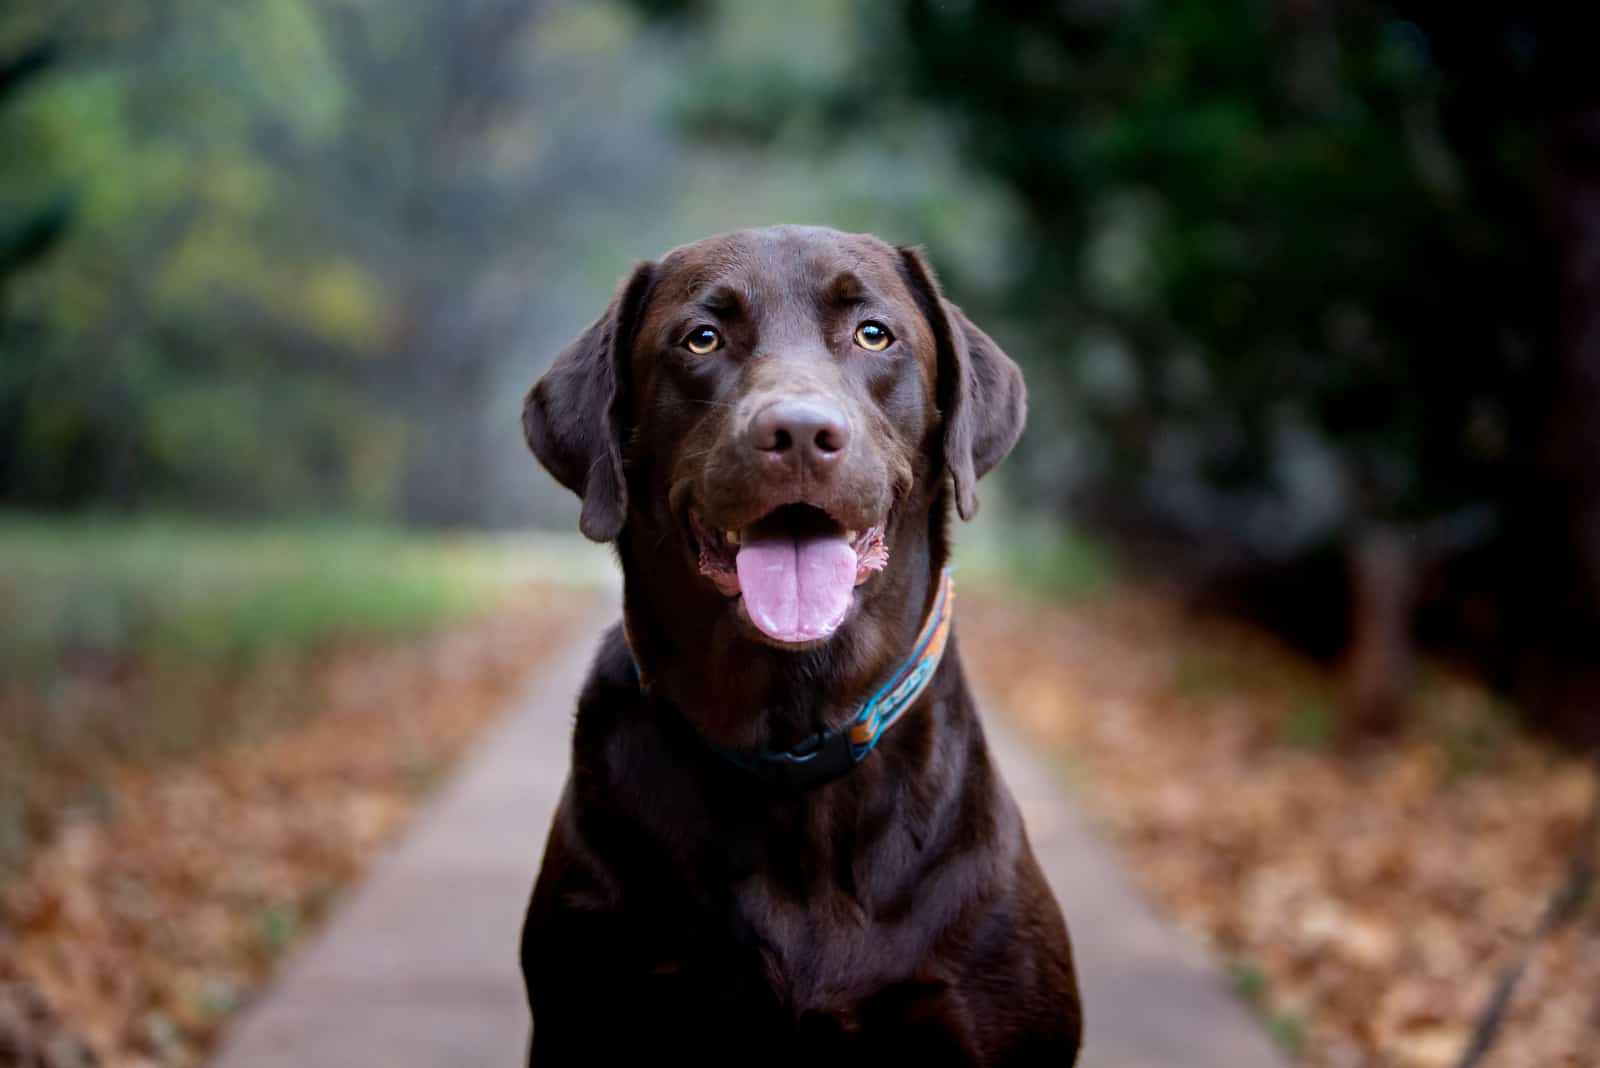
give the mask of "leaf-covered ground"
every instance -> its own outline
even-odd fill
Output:
[[[1476,687],[1433,668],[1422,681],[1404,737],[1360,754],[1342,753],[1332,744],[1337,706],[1330,676],[1249,629],[1188,619],[1168,598],[1116,593],[1065,607],[973,596],[963,598],[961,636],[968,669],[1052,752],[1129,859],[1146,890],[1228,962],[1236,986],[1300,1063],[1331,1068],[1438,1068],[1458,1058],[1497,972],[1537,921],[1585,822],[1593,786],[1586,767],[1520,733],[1509,713]],[[1591,900],[1575,921],[1537,950],[1488,1064],[1504,1068],[1575,1068],[1600,1064],[1600,908]]]
[[[177,759],[100,760],[94,780],[98,803],[59,815],[44,842],[30,850],[21,872],[0,886],[0,1065],[192,1065],[200,1062],[222,1025],[263,981],[272,962],[323,912],[333,895],[401,825],[424,789],[498,712],[563,631],[592,603],[586,593],[540,588],[526,590],[490,614],[430,634],[334,640],[202,674],[205,703],[235,724],[230,742]],[[145,707],[180,676],[137,659],[121,663],[110,677],[79,677],[77,700],[96,717]]]

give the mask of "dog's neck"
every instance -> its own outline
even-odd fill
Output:
[[[893,533],[888,567],[860,588],[858,609],[830,639],[814,648],[798,651],[776,649],[751,638],[736,622],[726,599],[664,550],[649,552],[662,541],[646,524],[632,525],[617,546],[624,573],[624,620],[630,649],[653,697],[672,704],[709,744],[736,750],[786,749],[821,730],[837,728],[849,721],[865,700],[907,659],[932,605],[948,558],[947,506],[943,493],[924,513],[901,522]]]

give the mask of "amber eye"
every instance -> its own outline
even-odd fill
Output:
[[[697,355],[706,355],[720,348],[724,342],[718,330],[708,326],[702,326],[694,329],[685,338],[683,344],[693,353]]]
[[[868,351],[879,352],[887,348],[893,342],[893,336],[884,325],[876,321],[869,320],[861,323],[856,329],[854,336],[856,343]]]

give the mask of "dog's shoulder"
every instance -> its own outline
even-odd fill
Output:
[[[636,666],[624,635],[623,623],[619,622],[606,630],[600,640],[577,702],[573,736],[573,767],[575,771],[609,778],[608,769],[615,763],[619,746],[648,726],[643,717],[645,698]]]
[[[578,699],[579,727],[583,726],[586,720],[592,720],[597,727],[604,726],[637,706],[641,693],[638,672],[624,634],[623,624],[619,620],[602,634]]]
[[[601,639],[577,703],[573,735],[572,766],[576,789],[574,800],[588,808],[621,809],[634,813],[656,807],[661,799],[651,791],[668,790],[698,792],[699,786],[691,772],[703,762],[705,755],[688,734],[687,726],[653,706],[641,680],[620,622],[607,630]]]

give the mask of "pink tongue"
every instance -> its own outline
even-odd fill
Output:
[[[780,530],[760,533],[747,529],[735,561],[741,592],[750,619],[764,634],[784,642],[800,642],[826,637],[837,628],[848,610],[855,583],[857,560],[855,551],[842,535],[794,534]]]

